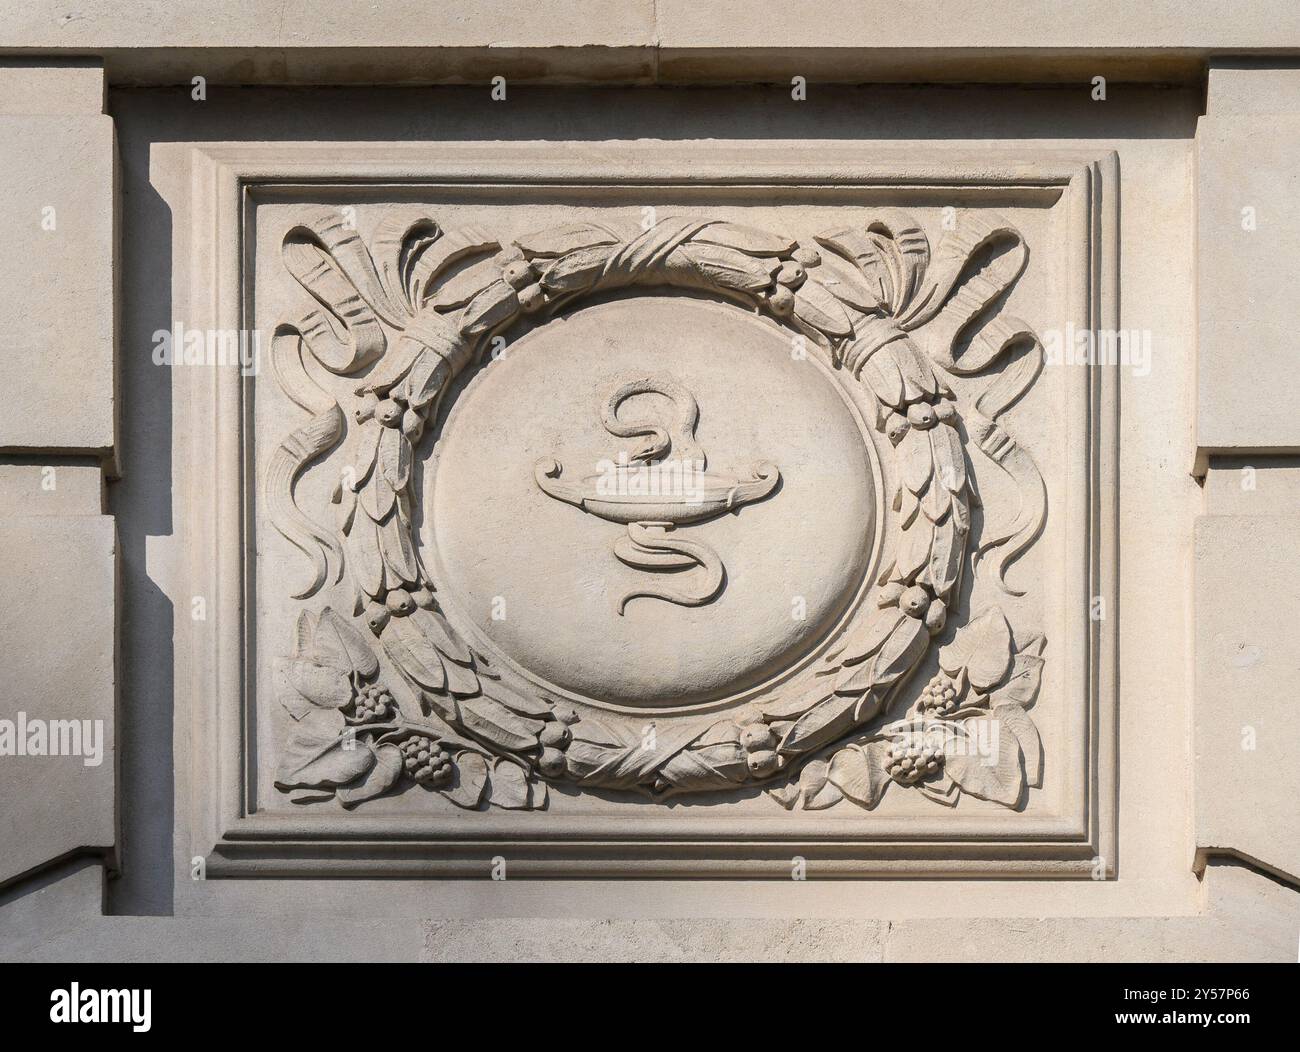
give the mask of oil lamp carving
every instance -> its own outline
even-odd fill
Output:
[[[695,435],[700,413],[696,399],[683,385],[668,377],[640,377],[621,384],[602,403],[599,411],[604,428],[615,437],[644,439],[631,453],[621,452],[617,460],[600,461],[597,472],[572,483],[562,481],[563,467],[557,459],[543,458],[536,463],[533,476],[545,494],[627,529],[614,543],[613,554],[624,564],[650,574],[678,574],[698,567],[702,571],[688,584],[653,579],[621,596],[616,605],[620,616],[633,598],[655,598],[683,606],[702,606],[716,597],[724,587],[726,572],[721,558],[708,543],[677,535],[676,528],[705,522],[771,495],[781,478],[776,465],[765,461],[755,464],[747,480],[707,472],[707,458]],[[627,399],[640,394],[660,394],[672,404],[670,419],[620,420],[619,409]]]

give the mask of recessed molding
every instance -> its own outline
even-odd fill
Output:
[[[1066,503],[1050,512],[1067,520],[1075,540],[1055,584],[1064,592],[1068,631],[1050,644],[1070,690],[1059,702],[1069,712],[1067,791],[1053,813],[933,817],[868,814],[830,822],[818,811],[720,817],[669,812],[631,817],[494,811],[369,816],[363,812],[263,814],[257,773],[260,750],[256,671],[259,595],[246,558],[261,515],[258,490],[249,483],[250,393],[261,379],[211,370],[190,376],[192,444],[188,495],[194,593],[215,597],[216,616],[192,632],[194,645],[186,656],[193,753],[190,783],[195,854],[206,854],[209,876],[462,875],[503,854],[521,875],[788,877],[792,856],[807,858],[810,875],[863,876],[890,874],[1093,877],[1115,873],[1116,409],[1114,372],[1089,366],[1070,374],[1063,413],[1087,440],[1073,446],[1061,487]],[[1114,155],[1045,150],[1027,155],[971,155],[934,147],[882,152],[833,145],[792,155],[778,146],[576,148],[456,145],[292,145],[195,147],[189,283],[194,328],[248,329],[257,253],[255,218],[258,201],[296,201],[327,191],[364,205],[405,200],[442,187],[517,201],[596,188],[616,194],[680,191],[726,204],[760,192],[873,206],[931,206],[941,196],[973,211],[1026,206],[1062,210],[1069,264],[1060,274],[1068,321],[1080,330],[1117,330],[1117,163]],[[1103,597],[1110,612],[1102,621],[1088,617],[1093,597]]]

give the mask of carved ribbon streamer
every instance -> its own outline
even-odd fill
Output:
[[[341,213],[323,209],[308,221],[297,225],[286,234],[281,252],[287,270],[330,314],[314,309],[306,312],[296,324],[309,351],[327,370],[344,376],[381,357],[387,343],[378,318],[400,328],[406,312],[390,303],[371,257],[356,231],[347,226]],[[332,315],[344,331],[341,339]]]
[[[1025,593],[1011,588],[1005,582],[1006,568],[1029,547],[1041,532],[1046,516],[1046,488],[1042,477],[1031,457],[995,419],[1021,396],[1036,379],[1043,362],[1042,348],[1036,337],[1027,331],[1012,332],[1003,349],[1031,338],[1032,345],[1007,366],[997,380],[977,399],[974,412],[967,415],[968,430],[982,451],[1016,482],[1022,504],[1010,526],[983,541],[976,553],[976,563],[994,548],[1000,549],[990,564],[997,581],[1007,593],[1018,596]]]
[[[1034,383],[1044,361],[1040,342],[1027,325],[1016,318],[993,317],[971,336],[964,349],[957,354],[962,335],[1018,278],[1027,265],[1028,249],[1018,231],[998,217],[987,218],[963,213],[959,230],[944,235],[923,288],[899,324],[913,335],[933,360],[957,376],[973,376],[995,365],[1012,347],[1028,343],[1028,347],[977,400],[974,411],[966,416],[967,428],[980,450],[1014,480],[1022,503],[1011,525],[983,542],[976,553],[976,563],[992,549],[1000,549],[990,565],[1000,588],[1012,595],[1024,594],[1006,585],[1005,571],[1038,537],[1046,518],[1046,486],[1033,460],[996,419]],[[966,275],[975,253],[998,242],[1008,242],[1010,247],[979,273]]]
[[[313,415],[308,422],[283,439],[272,455],[264,487],[269,519],[279,532],[313,561],[314,577],[303,591],[294,594],[294,598],[305,599],[316,593],[325,583],[328,573],[328,554],[335,555],[338,569],[334,581],[340,580],[343,567],[343,552],[333,534],[310,520],[297,505],[294,490],[299,476],[310,462],[333,447],[344,434],[344,414],[337,402],[315,383],[307,373],[302,359],[303,339],[291,326],[280,326],[273,336],[271,354],[272,367],[281,388],[296,404]]]

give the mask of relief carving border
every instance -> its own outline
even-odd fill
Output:
[[[682,823],[645,822],[636,842],[627,842],[608,821],[550,817],[531,828],[518,824],[526,815],[483,816],[467,840],[461,823],[439,833],[430,818],[419,823],[427,832],[413,840],[412,823],[386,817],[365,820],[360,812],[340,822],[250,815],[246,806],[249,773],[245,763],[231,765],[230,755],[247,756],[242,736],[246,718],[225,729],[223,799],[210,829],[215,833],[214,872],[266,871],[268,864],[276,872],[456,872],[503,845],[531,871],[625,874],[672,873],[748,874],[786,868],[792,853],[823,860],[833,872],[865,873],[916,870],[929,873],[1028,872],[1092,874],[1096,855],[1108,873],[1113,869],[1113,778],[1110,772],[1114,662],[1110,625],[1081,623],[1086,653],[1069,657],[1071,675],[1083,674],[1087,700],[1076,720],[1082,752],[1071,770],[1081,784],[1071,816],[1002,823],[976,818],[955,834],[940,822],[875,819],[867,829],[846,836],[842,825],[829,835],[808,822],[748,821],[743,852],[725,823],[692,822],[691,847],[672,843],[682,836]],[[894,161],[840,147],[826,166],[791,170],[775,149],[730,147],[711,178],[694,163],[675,173],[667,162],[664,185],[690,184],[692,178],[738,185],[789,185],[850,181],[864,185],[955,186],[968,197],[984,188],[1015,188],[1064,194],[1079,263],[1070,279],[1072,303],[1078,303],[1079,322],[1096,328],[1114,323],[1115,167],[1113,155],[1098,159],[1048,153],[1026,165],[1007,162],[1001,172],[954,157],[917,164],[914,154]],[[620,183],[619,171],[591,174],[590,167],[547,162],[538,156],[519,164],[520,148],[501,148],[494,157],[496,172],[482,176],[482,147],[426,149],[400,145],[390,153],[419,155],[420,162],[339,160],[340,152],[297,148],[222,148],[196,152],[196,187],[217,205],[211,214],[199,207],[196,249],[212,235],[211,219],[231,237],[224,244],[240,243],[248,188],[312,177],[347,183],[417,178],[432,183],[513,183],[526,192],[527,182],[511,172],[533,171],[532,182]],[[1086,493],[1090,534],[1085,553],[1091,595],[1113,595],[1113,515],[1105,509],[1099,484],[1113,469],[1114,402],[1113,379],[1088,368],[1077,397],[1091,440],[1073,481]],[[828,332],[808,320],[826,321],[827,308],[805,293],[802,312],[771,294],[790,285],[772,280],[804,246],[763,244],[776,262],[763,285],[768,308],[835,353],[851,353],[853,333]],[[194,672],[210,691],[213,670],[223,668],[246,679],[242,656],[246,640],[225,639],[225,647],[201,648]],[[216,314],[227,319],[242,305],[243,281],[239,261],[222,252]],[[881,636],[860,647],[869,659],[911,620],[928,636],[924,608],[916,618],[901,610]],[[551,270],[565,253],[543,254],[516,245],[521,258],[500,263],[527,263],[528,289],[537,281],[538,261]],[[238,390],[209,391],[216,399],[214,419],[242,419]],[[817,769],[818,785],[801,785],[782,803],[818,806],[817,798],[831,782]],[[524,291],[503,274],[497,300],[506,301]],[[841,661],[842,678],[858,675],[876,662]],[[208,564],[223,567],[232,582],[240,576],[227,551]],[[1005,625],[981,618],[970,627],[997,635]],[[783,747],[802,715],[796,712],[781,729]],[[899,675],[915,665],[914,648],[901,644],[896,649],[910,657]],[[856,683],[849,709],[857,709],[872,687],[858,693]],[[212,294],[196,271],[195,292]],[[1011,341],[990,342],[992,357]],[[484,289],[477,289],[460,309],[467,310]],[[756,849],[752,843],[766,835],[773,841]],[[1026,642],[1031,659],[1042,642]],[[754,237],[756,232],[732,232],[731,237]],[[198,798],[204,796],[203,778],[197,778]],[[946,661],[956,673],[964,662]],[[250,684],[242,682],[246,705]]]

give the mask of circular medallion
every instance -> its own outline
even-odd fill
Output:
[[[457,398],[430,466],[426,519],[442,602],[480,632],[489,649],[543,686],[607,707],[656,710],[713,706],[790,669],[827,637],[861,590],[876,531],[876,487],[863,423],[829,371],[812,356],[792,353],[792,336],[771,322],[729,305],[679,297],[646,296],[593,305],[524,334]]]

